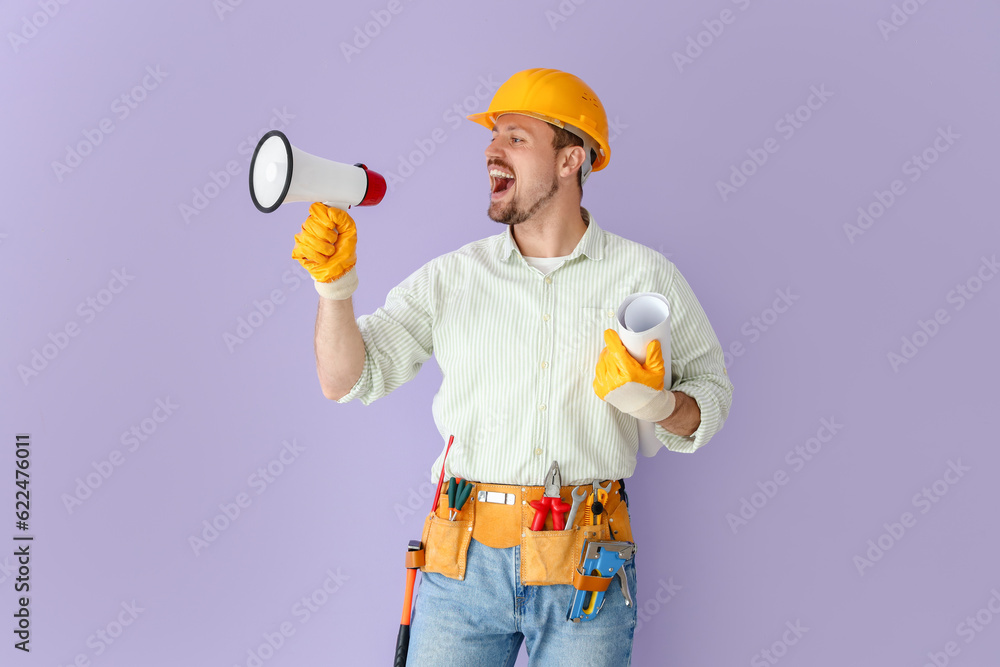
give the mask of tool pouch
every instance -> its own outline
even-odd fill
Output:
[[[608,511],[599,525],[587,525],[582,507],[577,517],[575,528],[559,531],[551,530],[533,531],[529,529],[534,513],[530,506],[523,506],[520,572],[522,584],[533,585],[572,584],[584,543],[588,540],[613,540],[632,541],[628,508],[621,500],[616,487],[609,498]]]
[[[473,516],[472,503],[468,503],[461,514],[462,520],[450,521],[431,512],[425,521],[421,540],[424,546],[424,561],[421,572],[439,573],[450,578],[464,580],[467,553],[472,537]],[[443,512],[449,512],[446,505]]]
[[[609,532],[607,524],[588,526],[580,526],[574,529],[558,531],[552,530],[532,531],[526,527],[522,535],[521,546],[521,580],[523,585],[539,585],[572,584],[575,569],[585,540],[606,540]]]

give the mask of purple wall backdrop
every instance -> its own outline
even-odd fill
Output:
[[[637,526],[640,616],[634,665],[996,666],[1000,652],[996,387],[1000,239],[995,225],[1000,8],[989,2],[606,2],[571,0],[490,4],[397,0],[348,3],[211,0],[159,3],[16,0],[4,4],[2,56],[5,210],[0,227],[3,375],[0,528],[0,663],[7,665],[377,665],[391,662],[403,587],[402,555],[430,505],[429,465],[441,447],[429,410],[441,375],[432,360],[414,381],[372,406],[337,405],[322,398],[315,375],[312,338],[317,296],[289,255],[307,207],[292,204],[267,217],[254,210],[246,186],[249,151],[266,128],[281,128],[307,152],[367,165],[399,179],[380,207],[359,211],[359,316],[382,304],[388,290],[428,259],[500,230],[486,218],[485,131],[461,117],[485,107],[494,88],[516,70],[541,66],[572,70],[599,92],[613,122],[613,162],[588,182],[584,201],[605,228],[660,250],[686,274],[726,350],[736,400],[724,430],[700,452],[643,458],[629,486]],[[31,653],[15,650],[14,437],[31,434]]]

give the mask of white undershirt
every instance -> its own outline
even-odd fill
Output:
[[[564,262],[572,256],[570,255],[558,257],[532,257],[524,256],[524,258],[529,265],[539,270],[544,275],[546,275],[558,267]]]

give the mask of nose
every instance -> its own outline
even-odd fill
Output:
[[[503,155],[497,146],[498,142],[492,140],[487,146],[484,153],[487,158],[497,158]]]

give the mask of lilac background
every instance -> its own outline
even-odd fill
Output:
[[[599,93],[616,128],[610,166],[589,180],[583,200],[604,228],[660,250],[686,274],[726,350],[736,398],[726,427],[696,456],[664,452],[642,461],[628,485],[637,532],[640,615],[633,665],[772,665],[760,651],[774,651],[782,665],[925,665],[994,665],[1000,650],[1000,621],[987,606],[1000,584],[997,551],[996,330],[1000,281],[976,282],[976,271],[999,250],[995,208],[1000,10],[992,2],[607,2],[402,3],[389,15],[387,2],[97,3],[14,0],[3,8],[2,66],[5,210],[0,227],[3,439],[32,434],[32,652],[13,650],[13,547],[0,547],[0,664],[124,665],[242,665],[284,622],[295,631],[263,665],[390,664],[404,582],[402,555],[430,505],[429,465],[441,448],[429,408],[441,376],[432,359],[411,383],[371,406],[334,404],[321,397],[311,345],[317,298],[289,254],[307,207],[292,204],[267,217],[254,210],[247,191],[248,149],[272,121],[305,151],[391,173],[439,127],[445,138],[376,208],[355,211],[359,227],[357,314],[372,312],[407,274],[435,256],[501,230],[486,218],[485,130],[448,111],[471,95],[469,111],[486,109],[487,90],[523,67],[572,70]],[[781,148],[725,201],[716,185],[771,136]],[[850,241],[844,228],[898,178],[907,188],[879,220]],[[252,502],[197,555],[188,541],[242,492]],[[960,137],[914,183],[903,165],[949,127]],[[13,447],[0,458],[0,535],[13,536]],[[283,300],[246,341],[230,349],[224,338],[276,289]],[[83,503],[67,508],[65,498],[117,449],[124,461]],[[59,176],[53,166],[108,117],[113,128],[75,169]],[[813,86],[833,93],[789,138],[774,123],[806,102]],[[260,493],[249,477],[277,457],[286,439],[305,449]],[[941,309],[948,320],[896,369],[888,358]],[[815,437],[824,418],[843,427],[801,468],[785,455]],[[121,269],[134,278],[90,321],[78,304],[97,298]],[[330,571],[340,576],[339,588],[305,620],[295,605],[321,589]],[[124,119],[115,100],[141,85],[148,68],[164,73]],[[374,18],[392,20],[349,59],[340,47]],[[111,645],[97,639],[132,601],[143,610]],[[133,452],[120,438],[142,422],[157,429]],[[701,34],[702,53],[680,69],[673,58]],[[745,524],[730,526],[744,500],[766,502]],[[970,280],[978,292],[960,308],[949,292]],[[868,567],[857,564],[880,538],[892,547]],[[706,25],[726,10],[732,22],[710,41]],[[158,399],[178,405],[163,423],[151,422]],[[224,188],[208,186],[231,160],[237,173]],[[907,511],[914,519],[897,540],[885,531]],[[37,375],[21,375],[45,349],[53,357]],[[770,310],[780,289],[796,299],[782,314]],[[945,494],[933,503],[913,498],[936,483]],[[777,472],[788,483],[754,496]],[[951,462],[969,470],[942,483]],[[978,632],[962,623],[983,609]],[[78,336],[60,338],[68,322],[79,325]],[[899,30],[882,34],[895,9]],[[809,628],[797,641],[785,623]]]

